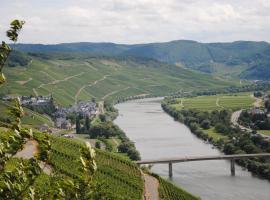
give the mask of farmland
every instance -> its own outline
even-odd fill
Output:
[[[176,99],[176,103],[175,103],[171,105],[170,106],[178,110],[185,109],[194,109],[206,111],[229,109],[235,110],[248,108],[252,107],[255,101],[250,95],[250,93],[238,93],[234,94],[219,95],[205,96],[201,96],[190,98],[180,98]]]
[[[65,59],[55,58],[45,59],[37,57],[31,57],[32,61],[25,67],[6,67],[5,71],[8,81],[4,86],[1,86],[1,95],[47,95],[51,93],[58,104],[65,106],[71,105],[80,100],[88,100],[94,97],[98,100],[107,100],[112,101],[120,98],[139,95],[148,95],[163,96],[184,89],[184,91],[199,90],[205,88],[214,88],[223,87],[231,85],[239,85],[239,81],[225,79],[189,70],[183,68],[154,61],[140,61],[127,59],[123,60],[119,59],[81,58],[76,58]]]

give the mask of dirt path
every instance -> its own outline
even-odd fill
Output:
[[[254,99],[255,99],[255,102],[253,103],[254,107],[258,107],[256,108],[261,107],[263,100],[260,98],[258,98],[253,95],[250,96]]]
[[[243,130],[245,130],[249,132],[252,132],[252,129],[248,128],[243,126],[238,123],[238,120],[242,112],[242,108],[241,110],[235,111],[236,112],[232,113],[231,118],[231,122],[234,126],[238,126]],[[253,102],[254,107],[261,107],[262,101],[262,99],[254,97],[254,95],[250,95],[252,99],[253,97],[255,100],[254,104]]]
[[[183,101],[183,99],[181,99],[180,105],[183,109],[184,106]]]
[[[221,98],[217,97],[216,102],[216,106],[222,108],[224,107],[219,104],[220,99]]]
[[[38,97],[38,93],[34,87],[33,89],[32,89],[36,97],[37,95]]]
[[[159,184],[158,180],[152,176],[151,176],[147,174],[143,174],[144,181],[145,187],[144,185],[145,189],[145,193],[144,195],[146,200],[159,200],[159,191],[158,193]]]
[[[103,81],[108,77],[111,75],[104,75],[101,79],[97,80],[90,84],[84,85],[80,88],[79,89],[76,94],[75,97],[75,104],[77,104],[78,98],[80,94],[82,91],[83,90],[87,87],[91,87],[97,84],[98,82]]]
[[[31,77],[27,80],[23,81],[17,81],[15,82],[21,85],[24,85],[29,82],[33,80]]]
[[[81,72],[81,73],[71,76],[69,76],[63,79],[57,80],[55,80],[51,82],[44,84],[39,85],[37,88],[41,88],[47,85],[52,85],[57,84],[61,82],[63,82],[76,77],[80,76],[86,72]]]
[[[104,110],[104,102],[102,101],[98,103],[98,106],[99,114],[104,114],[105,113]]]
[[[53,80],[57,80],[56,79],[46,72],[44,71],[39,71],[42,73]]]
[[[253,131],[249,128],[243,126],[238,123],[238,120],[242,112],[242,110],[237,110],[239,111],[234,111],[236,112],[232,113],[231,118],[231,122],[234,126],[238,126],[243,130],[245,130],[249,132],[251,132]]]
[[[14,156],[14,157],[18,158],[29,159],[35,157],[35,156],[38,152],[38,142],[35,140],[29,140],[23,145],[23,149],[22,150],[17,152]],[[50,165],[43,163],[45,162],[40,162],[39,165],[43,172],[49,175],[50,175],[52,171],[52,167]]]
[[[37,88],[38,89],[43,87],[47,85],[51,85],[58,84],[58,83],[66,81],[75,77],[80,76],[86,72],[81,72],[81,73],[71,76],[65,78],[60,80],[54,80],[50,82],[45,84],[45,83],[40,84]],[[35,96],[39,96],[38,92],[37,92],[36,88],[32,88],[33,92],[34,92]],[[42,71],[40,72],[42,72],[48,75],[46,72]],[[54,79],[53,76],[52,78]]]
[[[107,97],[122,91],[123,91],[127,90],[131,87],[129,86],[125,88],[120,90],[116,90],[109,93],[102,97],[102,100],[105,100]]]
[[[96,71],[97,71],[99,70],[90,64],[91,63],[85,62],[85,65],[92,69]]]
[[[45,163],[46,162],[41,161],[39,164],[40,168],[42,169],[45,174],[50,175],[52,172],[52,166]]]
[[[28,140],[24,145],[22,150],[17,152],[14,157],[20,158],[29,159],[33,157],[37,154],[38,150],[38,142],[34,140]]]

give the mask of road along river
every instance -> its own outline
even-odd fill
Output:
[[[161,98],[154,98],[152,99],[145,99],[126,102],[116,105],[116,107],[119,111],[119,115],[114,122],[122,128],[130,139],[135,142],[136,148],[140,151],[142,159],[152,159],[191,156],[216,155],[222,154],[217,149],[213,149],[212,145],[206,143],[194,136],[186,126],[174,120],[162,110],[160,103]],[[173,175],[172,182],[180,186],[195,195],[199,196],[203,199],[208,200],[270,200],[270,182],[254,177],[248,172],[236,165],[236,177],[230,176],[230,165],[229,161],[221,160],[214,161],[201,161],[173,164]],[[168,178],[168,164],[159,164],[153,166],[152,171],[160,175],[165,178]]]

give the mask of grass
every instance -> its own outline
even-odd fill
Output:
[[[270,136],[270,130],[260,130],[256,131],[259,132],[261,134],[265,135]]]
[[[94,97],[98,100],[107,100],[112,101],[116,99],[144,94],[162,96],[178,91],[184,88],[185,91],[198,90],[206,88],[214,88],[232,85],[238,85],[240,81],[234,81],[222,80],[208,75],[174,66],[170,66],[160,63],[146,62],[142,64],[131,60],[119,61],[121,60],[82,59],[62,60],[58,59],[44,60],[37,58],[33,58],[33,62],[26,68],[20,67],[11,68],[5,67],[5,74],[8,80],[4,86],[0,86],[2,94],[19,95],[47,95],[51,93],[58,104],[65,106],[72,105],[77,100],[88,100]]]
[[[108,141],[107,142],[112,146],[112,152],[118,152],[118,147],[121,142],[121,140],[117,138],[110,138],[106,140]]]
[[[178,98],[176,104],[172,104],[171,106],[177,110],[183,109],[196,109],[204,111],[208,111],[226,109],[230,109],[234,110],[250,108],[253,107],[253,104],[255,100],[250,96],[250,93],[235,93],[237,94],[233,94],[229,95],[229,94],[205,96],[201,96],[190,98]]]
[[[227,138],[228,137],[216,132],[214,128],[213,127],[209,129],[202,129],[204,132],[208,134],[208,136],[212,137],[214,139],[212,140],[216,142],[221,139],[225,139],[226,140]]]

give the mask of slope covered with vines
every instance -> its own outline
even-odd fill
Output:
[[[106,152],[100,150],[96,150],[96,156],[97,170],[94,176],[94,182],[98,183],[101,187],[103,195],[111,198],[112,199],[130,199],[134,200],[142,198],[143,188],[143,182],[141,178],[141,174],[139,169],[134,163],[119,156]],[[60,173],[68,177],[76,179],[80,179],[83,175],[81,169],[82,167],[79,161],[80,157],[80,149],[83,144],[75,140],[74,140],[52,136],[49,137],[51,144],[51,153],[49,161],[55,171]],[[41,143],[45,135],[41,133],[35,133],[35,138]],[[42,145],[41,147],[41,153],[42,151]]]

